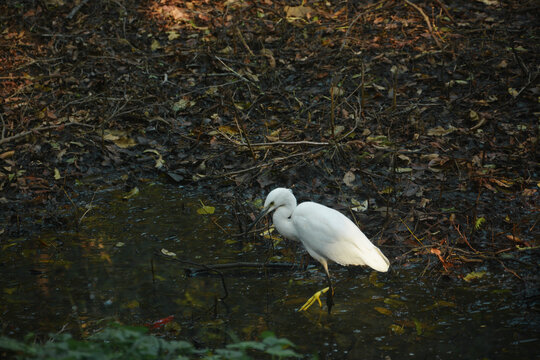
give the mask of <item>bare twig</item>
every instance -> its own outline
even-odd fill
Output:
[[[465,242],[469,247],[472,250],[477,253],[478,253],[478,251],[472,247],[472,246],[469,242],[466,236],[463,234],[462,233],[459,228],[459,225],[456,225],[453,221],[452,224],[460,236]]]
[[[0,143],[1,145],[1,141],[4,139],[5,135],[5,129],[6,127],[3,115],[4,114],[0,113],[0,119],[2,123],[2,130],[0,134]]]
[[[289,159],[295,157],[302,157],[310,153],[311,152],[301,152],[303,153],[298,153],[283,157],[277,158],[273,158],[270,162],[261,164],[244,169],[239,170],[217,175],[216,177],[223,177],[236,175],[254,170],[270,166],[281,161]]]
[[[87,124],[75,122],[71,122],[69,123],[65,123],[57,125],[47,126],[43,126],[39,127],[5,138],[0,138],[0,145],[9,142],[17,140],[33,133],[44,131],[61,129],[61,128],[73,125],[94,128],[94,126]]]
[[[442,9],[448,17],[452,22],[454,25],[457,24],[455,20],[448,10],[447,9],[445,5],[439,0],[435,0],[437,3]]]
[[[529,78],[530,78],[529,70],[526,66],[521,58],[518,54],[513,45],[512,46],[512,50],[514,57],[516,61],[520,67],[523,73],[523,75]]]
[[[222,59],[216,56],[215,57],[228,71],[232,73],[236,76],[242,80],[252,84],[258,87],[254,82],[248,79],[237,72],[229,66],[224,62],[223,63]]]
[[[246,133],[243,130],[238,121],[238,119],[235,115],[234,120],[240,135],[244,135],[244,138],[249,149],[251,153],[253,160],[256,160],[256,155],[252,147],[248,137]]]
[[[366,6],[364,10],[357,14],[355,18],[353,20],[349,25],[346,32],[342,42],[342,44],[339,50],[340,54],[346,44],[350,31],[361,16],[366,14],[366,13],[372,9],[377,9],[381,7],[383,3],[387,1],[388,0],[382,0],[382,1],[372,4]]]
[[[500,263],[504,270],[510,273],[516,277],[521,280],[523,280],[515,271],[505,266],[503,262],[500,260],[497,261]]]
[[[424,245],[421,240],[421,239],[418,238],[406,223],[401,219],[400,220],[405,226],[412,236],[423,246],[424,246]]]
[[[408,0],[405,0],[406,3],[418,11],[423,17],[427,25],[429,31],[431,35],[438,47],[442,48],[442,46],[437,37],[434,33],[431,23],[429,18],[422,9],[422,8]]]
[[[81,8],[81,7],[85,5],[89,0],[82,0],[78,5],[74,7],[70,13],[68,14],[66,18],[68,19],[72,19],[75,15]]]
[[[221,135],[231,142],[238,146],[250,147],[253,148],[258,147],[281,146],[294,146],[298,145],[321,146],[326,146],[331,144],[327,142],[301,141],[294,141],[290,142],[284,141],[279,141],[264,143],[254,143],[250,144],[242,142],[237,141],[221,131],[217,130],[220,135]]]
[[[237,27],[236,26],[236,31],[242,43],[247,50],[250,54],[252,56],[254,56],[254,54],[249,47],[244,38],[239,28]]]
[[[80,218],[78,222],[81,223],[84,218],[87,214],[89,212],[94,208],[92,205],[93,202],[97,191],[98,190],[94,191],[92,198],[89,205],[88,204],[87,209]]]
[[[180,259],[175,257],[166,256],[166,255],[156,250],[155,253],[156,255],[164,258],[170,260],[190,265],[200,267],[216,274],[220,277],[222,285],[224,291],[224,295],[220,299],[221,301],[225,300],[228,296],[228,291],[223,273],[218,270],[211,267],[207,265],[187,260]],[[184,269],[190,273],[191,269]]]
[[[251,268],[264,269],[272,268],[273,269],[290,269],[296,265],[292,263],[269,263],[247,262],[237,262],[235,263],[216,264],[210,265],[206,265],[206,268],[202,269],[192,270],[190,275],[194,275],[199,273],[206,272],[210,269],[212,270],[221,269],[219,270],[228,269]]]
[[[332,84],[330,89],[331,101],[331,111],[330,115],[331,125],[331,137],[332,139],[335,138],[335,106],[336,108],[335,101],[335,97],[334,90],[336,86],[333,84]]]

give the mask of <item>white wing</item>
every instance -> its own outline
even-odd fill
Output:
[[[313,202],[305,202],[297,206],[293,213],[292,218],[298,237],[312,256],[318,260],[327,259],[343,265],[366,265],[378,271],[385,272],[389,269],[389,261],[379,249],[374,245],[370,241],[352,221],[338,211]]]

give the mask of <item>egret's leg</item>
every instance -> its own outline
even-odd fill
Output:
[[[327,298],[327,302],[328,312],[330,315],[331,311],[332,306],[333,308],[334,303],[333,299],[334,293],[334,289],[331,282],[330,276],[328,271],[327,266],[324,266],[328,282],[329,285],[327,289],[331,290],[328,293]]]
[[[308,309],[316,301],[318,302],[320,307],[322,308],[322,303],[320,297],[323,293],[329,292],[327,296],[327,304],[329,314],[334,303],[333,300],[334,290],[331,282],[327,264],[321,262],[324,268],[325,272],[328,282],[329,286],[315,293],[298,311],[304,311]]]
[[[330,289],[327,287],[317,292],[310,298],[307,301],[299,310],[300,311],[304,311],[308,309],[316,301],[318,302],[320,307],[322,308],[322,303],[320,299],[320,296],[325,293]]]

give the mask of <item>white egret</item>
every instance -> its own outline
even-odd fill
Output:
[[[295,197],[290,189],[282,188],[276,188],[269,193],[265,201],[264,208],[251,226],[258,222],[265,215],[273,211],[273,222],[279,233],[289,240],[300,241],[311,256],[321,263],[325,271],[328,283],[328,287],[314,294],[299,310],[306,310],[317,300],[322,308],[320,298],[321,294],[330,290],[327,297],[328,312],[330,313],[333,302],[334,289],[333,289],[328,268],[328,261],[332,261],[342,265],[366,265],[377,271],[384,272],[388,271],[390,263],[386,257],[364,234],[351,220],[338,211],[314,202],[304,202],[298,205]]]

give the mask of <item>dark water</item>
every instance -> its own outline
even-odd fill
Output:
[[[194,196],[181,189],[148,184],[135,197],[125,200],[121,191],[113,190],[98,193],[78,232],[66,227],[27,238],[9,239],[1,244],[0,310],[3,334],[20,337],[30,331],[38,333],[57,332],[64,328],[75,333],[84,333],[104,319],[120,321],[127,324],[143,324],[174,315],[177,327],[169,336],[194,341],[205,346],[220,346],[231,341],[232,336],[245,340],[255,338],[263,331],[270,330],[297,343],[299,352],[334,359],[419,359],[524,359],[539,358],[539,314],[532,308],[510,274],[487,268],[474,269],[485,272],[484,276],[471,282],[440,277],[438,273],[424,273],[425,261],[408,258],[404,264],[394,264],[389,273],[384,274],[363,270],[351,272],[340,266],[331,268],[336,287],[335,306],[331,315],[316,305],[306,312],[296,311],[308,297],[325,285],[325,277],[318,266],[272,271],[230,269],[223,271],[228,294],[224,302],[218,300],[224,293],[221,277],[214,275],[186,276],[183,268],[192,266],[167,260],[155,253],[163,248],[195,263],[215,264],[248,261],[263,262],[272,255],[276,261],[290,261],[290,243],[282,242],[271,248],[268,240],[231,236],[237,232],[230,208],[205,197]],[[213,216],[196,213],[203,204],[216,207]]]

